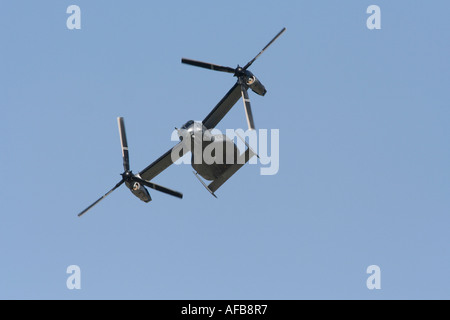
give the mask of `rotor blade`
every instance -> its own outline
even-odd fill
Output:
[[[286,31],[286,28],[283,28],[268,44],[264,47],[258,55],[249,62],[247,64],[245,67],[242,68],[245,70],[247,70],[255,61],[271,44],[280,36]]]
[[[130,167],[129,160],[129,156],[127,140],[126,134],[124,121],[123,117],[117,117],[119,129],[121,144],[124,170],[129,172]]]
[[[183,198],[183,194],[179,192],[169,189],[151,182],[148,182],[135,176],[136,177],[132,177],[132,180],[155,190],[171,195],[177,197],[181,199]]]
[[[89,210],[93,207],[110,194],[116,189],[124,183],[124,180],[122,180],[118,183],[117,183],[115,187],[111,189],[111,190],[101,197],[96,201],[80,213],[79,212],[78,217],[80,217],[86,213]]]
[[[255,128],[254,120],[253,118],[250,101],[247,90],[246,86],[243,84],[241,84],[241,92],[244,104],[246,115],[248,126],[250,130],[254,130]]]
[[[212,70],[230,73],[235,73],[235,69],[230,67],[221,66],[209,63],[199,61],[183,58],[182,59],[182,63],[191,65]]]

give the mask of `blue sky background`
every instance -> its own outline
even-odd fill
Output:
[[[450,76],[449,1],[229,1],[222,3],[207,1],[73,1],[2,1],[0,13],[0,104],[3,116],[0,133],[3,138],[0,178],[0,298],[19,299],[450,299],[450,196]],[[132,169],[138,172],[175,144],[169,140],[173,129],[191,119],[202,120],[235,82],[232,76],[182,65],[179,60],[184,57],[232,66],[246,64],[284,25],[288,30],[251,68],[269,91],[264,98],[250,92],[257,128],[280,129],[280,172],[274,176],[259,176],[259,166],[246,166],[217,192],[218,200],[210,196],[193,175],[190,166],[172,166],[153,181],[185,193],[183,201],[152,191],[153,203],[144,204],[122,187],[81,219],[75,215],[119,181],[122,164],[116,116],[125,116]],[[218,128],[246,128],[243,106],[240,101]],[[372,292],[366,288],[366,267],[375,264],[382,268],[382,290]],[[66,28],[66,8],[73,3],[82,9],[82,30],[72,32]],[[82,291],[71,291],[66,288],[66,268],[74,263],[82,269]],[[382,10],[382,30],[371,31],[366,28],[367,6],[377,4]]]

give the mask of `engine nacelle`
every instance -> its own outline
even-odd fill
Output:
[[[132,191],[133,194],[141,200],[145,202],[149,202],[151,201],[151,197],[147,189],[139,183],[135,182],[131,191]]]
[[[267,91],[264,86],[250,71],[246,71],[246,77],[247,75],[246,83],[249,88],[254,92],[259,95],[263,96],[265,95]]]
[[[150,202],[152,200],[150,195],[148,191],[144,186],[137,182],[126,182],[127,187],[129,188],[132,193],[142,201],[146,202]]]

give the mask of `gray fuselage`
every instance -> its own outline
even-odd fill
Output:
[[[229,167],[237,162],[237,158],[239,155],[239,150],[234,142],[222,134],[212,134],[211,131],[204,127],[201,122],[196,122],[192,121],[189,121],[178,131],[180,140],[185,141],[187,147],[192,152],[191,165],[195,171],[206,180],[213,181],[223,174]]]

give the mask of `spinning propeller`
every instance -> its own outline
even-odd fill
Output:
[[[194,66],[222,72],[230,73],[237,77],[240,85],[248,125],[249,129],[254,130],[255,128],[249,97],[247,92],[248,88],[252,89],[257,94],[264,96],[266,92],[266,90],[260,82],[251,72],[247,70],[266,49],[279,37],[285,32],[286,28],[283,28],[256,56],[243,67],[237,66],[237,68],[233,68],[189,59],[182,58],[182,63]]]
[[[146,181],[140,178],[140,176],[133,174],[130,168],[128,147],[124,121],[123,117],[119,117],[118,122],[121,144],[122,151],[124,172],[121,174],[122,178],[113,188],[80,213],[77,215],[80,217],[119,187],[124,183],[130,189],[132,193],[143,201],[146,202],[152,201],[150,195],[144,186],[148,187],[155,190],[180,198],[180,199],[184,196],[178,192],[164,187],[151,182]]]

